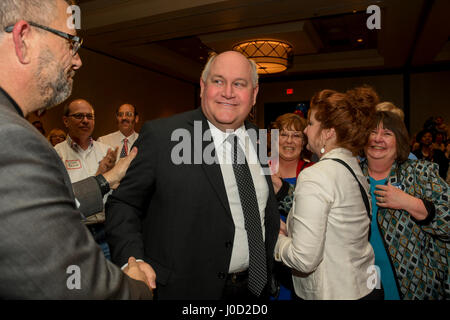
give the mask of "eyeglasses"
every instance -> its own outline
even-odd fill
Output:
[[[281,131],[279,135],[280,137],[280,139],[288,139],[290,137],[295,140],[298,140],[303,139],[303,134],[300,132],[292,132],[290,133],[285,131]]]
[[[32,26],[39,28],[52,33],[61,37],[64,38],[70,42],[70,46],[73,56],[75,56],[78,51],[83,43],[83,39],[77,36],[72,35],[52,28],[28,21],[28,23]],[[4,30],[5,32],[10,33],[13,31],[14,25],[10,25],[12,26],[7,26]]]
[[[82,120],[86,117],[89,120],[94,120],[95,118],[94,114],[92,113],[74,113],[76,114],[71,114],[66,117],[72,117],[78,120]]]
[[[126,116],[129,117],[133,117],[134,115],[134,113],[132,112],[117,112],[117,116],[120,117]]]

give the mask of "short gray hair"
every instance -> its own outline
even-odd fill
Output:
[[[214,52],[214,53],[210,54],[210,56],[202,72],[201,79],[206,83],[210,70],[212,63],[218,55],[218,54]],[[253,88],[256,88],[258,85],[258,78],[257,67],[256,63],[252,60],[247,58],[248,63],[249,62],[251,69],[251,75]]]
[[[16,23],[20,20],[30,21],[44,25],[50,24],[56,16],[57,4],[57,0],[0,0],[0,34],[4,33],[5,28]],[[65,0],[68,5],[74,4],[74,1],[69,0]]]

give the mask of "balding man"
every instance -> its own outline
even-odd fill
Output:
[[[65,106],[63,116],[63,121],[68,131],[66,140],[56,145],[55,149],[63,162],[73,184],[90,176],[95,176],[103,171],[102,163],[106,163],[108,167],[114,164],[117,157],[117,149],[113,150],[107,145],[93,140],[92,135],[95,124],[95,113],[91,104],[87,101],[83,99],[77,99]],[[89,217],[85,223],[102,249],[107,259],[110,259],[110,255],[109,248],[106,242],[104,229],[105,215],[103,211]],[[107,194],[104,199],[106,203]]]
[[[255,103],[258,90],[258,77],[255,64],[238,52],[225,52],[211,58],[206,65],[200,80],[201,96],[201,108],[168,118],[155,120],[145,124],[136,143],[139,152],[116,191],[109,197],[106,206],[106,223],[107,239],[111,249],[113,261],[120,265],[126,264],[127,256],[132,255],[147,262],[155,269],[157,286],[155,296],[161,299],[236,299],[240,301],[268,298],[273,262],[273,252],[279,231],[280,219],[270,176],[262,174],[262,167],[268,164],[258,161],[258,147],[255,126],[245,120]],[[184,137],[187,148],[181,152],[178,146],[180,136]],[[231,164],[232,154],[239,158]],[[242,157],[244,153],[248,161],[244,164]]]
[[[114,148],[118,148],[119,151],[117,159],[118,160],[123,157],[127,156],[131,149],[131,147],[137,139],[139,135],[135,130],[135,126],[139,121],[139,115],[134,105],[128,104],[123,104],[117,109],[116,114],[116,118],[118,127],[118,131],[112,133],[101,137],[96,140],[110,146]]]
[[[80,217],[69,177],[56,152],[49,143],[25,118],[28,114],[54,106],[64,101],[71,93],[74,73],[82,66],[78,51],[81,41],[67,25],[68,17],[66,13],[71,2],[62,0],[0,0],[0,133],[5,139],[0,140],[0,236],[2,240],[0,244],[0,299],[110,299],[151,298],[151,293],[144,283],[146,279],[134,259],[130,259],[128,274],[141,281],[134,280],[106,259],[87,229],[80,222]]]

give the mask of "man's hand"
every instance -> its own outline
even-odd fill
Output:
[[[150,282],[149,282],[145,272],[142,271],[138,263],[134,257],[130,257],[128,261],[128,265],[123,270],[123,272],[132,278],[139,281],[143,281],[151,290]]]
[[[112,189],[116,189],[118,186],[121,180],[125,175],[128,168],[132,161],[136,156],[138,151],[136,147],[134,147],[129,154],[125,157],[120,159],[111,170],[108,171],[103,174],[104,177],[108,182],[111,188]]]
[[[104,175],[107,171],[109,171],[114,167],[117,157],[118,148],[117,146],[114,150],[110,148],[111,149],[108,149],[107,153],[104,158],[100,161],[98,169],[95,175],[99,175],[100,174]]]
[[[272,174],[271,177],[274,190],[274,191],[276,195],[282,186],[282,181],[281,177],[275,174]]]
[[[148,281],[147,283],[151,289],[155,289],[156,287],[156,274],[154,270],[150,265],[145,262],[141,261],[137,262],[141,271],[145,274]]]

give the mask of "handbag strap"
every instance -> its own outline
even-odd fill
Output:
[[[352,174],[356,180],[359,186],[360,190],[366,209],[370,222],[372,218],[372,217],[370,209],[369,201],[368,197],[364,188],[358,179],[352,168],[344,161],[340,159],[332,158],[326,158],[322,160],[332,160],[340,163],[346,167]]]

